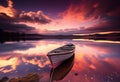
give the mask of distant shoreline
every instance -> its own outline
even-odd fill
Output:
[[[108,37],[104,36],[98,36],[90,35],[92,36],[88,35],[90,36],[85,36],[71,35],[24,35],[26,36],[22,36],[14,37],[16,36],[12,37],[0,37],[0,43],[3,43],[9,41],[19,41],[17,42],[22,41],[34,40],[38,40],[49,39],[83,39],[86,40],[84,39],[91,40],[103,40],[116,41],[120,41],[120,37],[118,36],[106,36]]]
[[[3,43],[7,41],[22,41],[31,40],[35,40],[50,39],[82,39],[97,40],[105,40],[116,41],[120,41],[120,35],[119,37],[120,33],[116,33],[102,34],[93,34],[79,35],[48,35],[34,34],[27,34],[23,33],[11,32],[5,32],[1,30],[0,33],[0,43]]]

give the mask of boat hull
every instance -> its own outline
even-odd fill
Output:
[[[74,45],[70,46],[65,45],[61,47],[51,51],[52,52],[49,52],[48,56],[52,65],[53,68],[56,68],[58,66],[64,61],[68,59],[72,56],[74,55],[74,49],[75,49]],[[59,50],[59,53],[54,53],[57,52],[58,52]],[[68,49],[68,50],[67,51],[67,49]]]
[[[61,64],[62,62],[68,59],[75,54],[73,53],[68,53],[70,54],[65,55],[67,54],[60,56],[62,55],[53,56],[51,57],[50,55],[50,59],[53,59],[51,62],[53,68],[55,68]]]

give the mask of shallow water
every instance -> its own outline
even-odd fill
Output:
[[[75,44],[75,55],[74,62],[73,66],[68,74],[62,79],[54,82],[120,82],[120,43],[96,42],[88,41],[82,40],[84,41],[68,40],[40,40],[38,41],[31,41],[11,42],[7,42],[3,44],[0,44],[0,79],[5,76],[10,77],[8,78],[22,77],[26,76],[28,74],[32,73],[36,73],[41,74],[39,75],[43,77],[40,80],[40,82],[49,82],[50,78],[50,74],[51,66],[50,62],[47,56],[47,53],[52,50],[61,46],[68,43],[72,43]]]

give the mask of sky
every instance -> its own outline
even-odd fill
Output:
[[[36,33],[43,34],[85,34],[99,32],[120,31],[120,22],[119,24],[120,18],[120,1],[118,0],[74,0],[23,0],[25,1],[19,0],[0,0],[0,29],[7,31],[14,32]]]

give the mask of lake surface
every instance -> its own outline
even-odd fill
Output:
[[[41,40],[37,41],[31,41],[11,42],[7,42],[3,44],[0,44],[0,79],[5,76],[10,77],[8,78],[22,77],[26,76],[28,74],[33,73],[37,73],[41,75],[42,77],[39,82],[49,82],[50,78],[51,64],[47,56],[47,53],[52,50],[63,45],[68,44],[66,43],[71,43],[75,44],[76,50],[75,48],[75,53],[74,62],[73,66],[68,74],[62,79],[54,82],[120,82],[120,43],[99,42],[95,42],[82,40]]]

